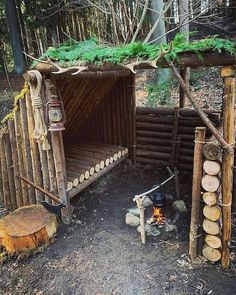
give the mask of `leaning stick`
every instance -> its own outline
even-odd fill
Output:
[[[232,148],[220,134],[215,127],[211,121],[200,107],[199,107],[191,93],[188,89],[187,85],[186,84],[180,75],[179,71],[178,70],[173,63],[169,63],[170,68],[171,68],[174,75],[176,77],[187,96],[194,108],[198,113],[200,117],[205,124],[216,138],[222,147],[226,149],[231,154],[233,153],[233,149]]]
[[[144,214],[145,208],[143,204],[143,202],[145,198],[145,196],[144,196],[140,198],[138,198],[137,197],[136,202],[138,209],[139,207],[140,213],[140,226],[141,238],[141,242],[144,244],[146,244],[145,226],[145,216]]]

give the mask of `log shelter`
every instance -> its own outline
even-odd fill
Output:
[[[128,157],[134,165],[138,162],[142,163],[171,165],[176,166],[176,156],[181,152],[178,131],[183,140],[190,143],[182,147],[187,156],[182,154],[182,163],[186,160],[188,164],[178,165],[179,169],[192,169],[192,162],[194,158],[194,127],[205,127],[195,111],[177,107],[173,110],[146,108],[136,108],[135,93],[135,70],[122,66],[116,66],[106,63],[99,65],[88,65],[84,68],[79,67],[67,69],[58,66],[54,63],[38,63],[33,69],[24,74],[26,83],[24,88],[16,101],[13,112],[1,129],[0,144],[1,177],[0,182],[0,193],[6,207],[12,209],[44,200],[52,201],[18,178],[20,174],[46,190],[58,196],[68,209],[64,214],[65,223],[70,221],[69,203],[72,198]],[[186,67],[215,66],[236,66],[235,56],[224,53],[206,52],[201,59],[194,53],[181,53],[176,64],[180,69],[184,80]],[[136,68],[145,69],[150,69],[150,63],[144,61],[137,64]],[[195,181],[193,185],[194,190],[193,195],[199,197],[200,184]],[[219,114],[206,112],[212,120],[219,123]],[[184,107],[185,95],[181,89],[180,106]],[[184,126],[183,121],[187,122],[191,115],[196,118],[196,126],[191,120]],[[168,129],[165,125],[170,118],[171,113],[173,125]],[[232,169],[232,156],[227,167],[223,169]],[[61,116],[59,125],[54,122],[56,116]],[[161,138],[169,129],[171,133],[167,138]],[[229,221],[229,211],[225,209],[227,215],[225,223]],[[170,144],[168,148],[162,148],[166,141]],[[157,62],[167,68],[166,62]],[[226,176],[226,182],[230,183],[230,176]],[[198,173],[197,181],[201,178],[201,173]],[[170,152],[170,156],[166,156],[166,151]],[[178,127],[185,131],[179,132]],[[146,142],[143,138],[150,138]],[[187,147],[192,147],[190,152]],[[227,231],[227,240],[229,235]]]

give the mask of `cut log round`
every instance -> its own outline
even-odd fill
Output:
[[[203,249],[202,253],[205,258],[210,261],[215,262],[221,259],[221,251],[218,249],[211,248],[210,246],[206,245],[203,248]]]
[[[204,155],[206,159],[211,160],[219,160],[222,156],[222,150],[221,146],[217,143],[213,142],[208,142],[210,143],[206,143],[203,148],[203,155]]]
[[[43,206],[39,205],[31,205],[29,206],[21,207],[0,220],[0,246],[4,247],[8,253],[12,254],[29,250],[33,250],[49,242],[49,241],[55,234],[57,230],[57,219],[55,215],[47,211]]]
[[[203,222],[203,228],[204,230],[207,234],[216,235],[220,233],[220,226],[218,222],[214,222],[209,220],[205,218]]]
[[[68,191],[72,190],[73,186],[73,182],[71,181],[69,181],[67,182],[66,191]]]
[[[215,161],[205,160],[203,166],[203,170],[204,170],[206,174],[211,175],[213,176],[218,174],[220,171],[221,167],[219,163],[220,162]]]
[[[80,182],[79,178],[74,178],[73,183],[73,187],[77,187],[78,186]]]
[[[209,192],[216,192],[220,185],[220,180],[217,176],[205,175],[204,175],[202,179],[202,182],[201,182],[203,189]]]
[[[217,200],[217,194],[213,192],[205,192],[203,195],[203,199],[206,205],[207,204],[208,206],[212,206],[216,204]]]
[[[221,211],[219,207],[217,206],[206,206],[208,205],[204,206],[203,211],[203,215],[208,219],[212,221],[218,221],[221,216]]]
[[[210,234],[206,235],[205,240],[206,244],[212,248],[218,249],[216,248],[221,248],[222,244],[220,237],[212,235],[208,235]]]

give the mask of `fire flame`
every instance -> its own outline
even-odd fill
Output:
[[[165,217],[163,213],[161,208],[155,207],[153,207],[153,216],[152,216],[155,221],[155,223],[160,224],[158,225],[163,225],[165,222]]]

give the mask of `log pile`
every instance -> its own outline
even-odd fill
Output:
[[[136,107],[136,131],[137,149],[136,153],[138,162],[146,164],[160,164],[169,165],[173,163],[181,168],[192,170],[194,145],[194,132],[196,126],[204,126],[204,124],[199,117],[196,111],[189,109],[166,108]],[[220,115],[211,111],[206,111],[208,116],[217,127],[220,121]],[[206,135],[209,135],[208,130]]]
[[[128,154],[128,149],[120,146],[90,142],[91,143],[75,144],[67,144],[65,147],[66,169],[67,171],[67,190],[71,198],[72,197],[112,168],[118,164],[126,158]]]
[[[204,245],[202,251],[203,256],[210,261],[215,262],[221,259],[222,253],[222,244],[221,240],[222,230],[221,220],[222,214],[221,207],[218,205],[222,203],[221,196],[221,170],[222,151],[220,152],[217,144],[217,148],[213,142],[205,144],[203,148],[204,159],[203,166],[203,175],[201,183],[203,190],[204,188],[203,199],[204,204],[203,209],[203,224],[202,226],[205,234],[204,239]],[[218,152],[214,152],[216,149]]]

